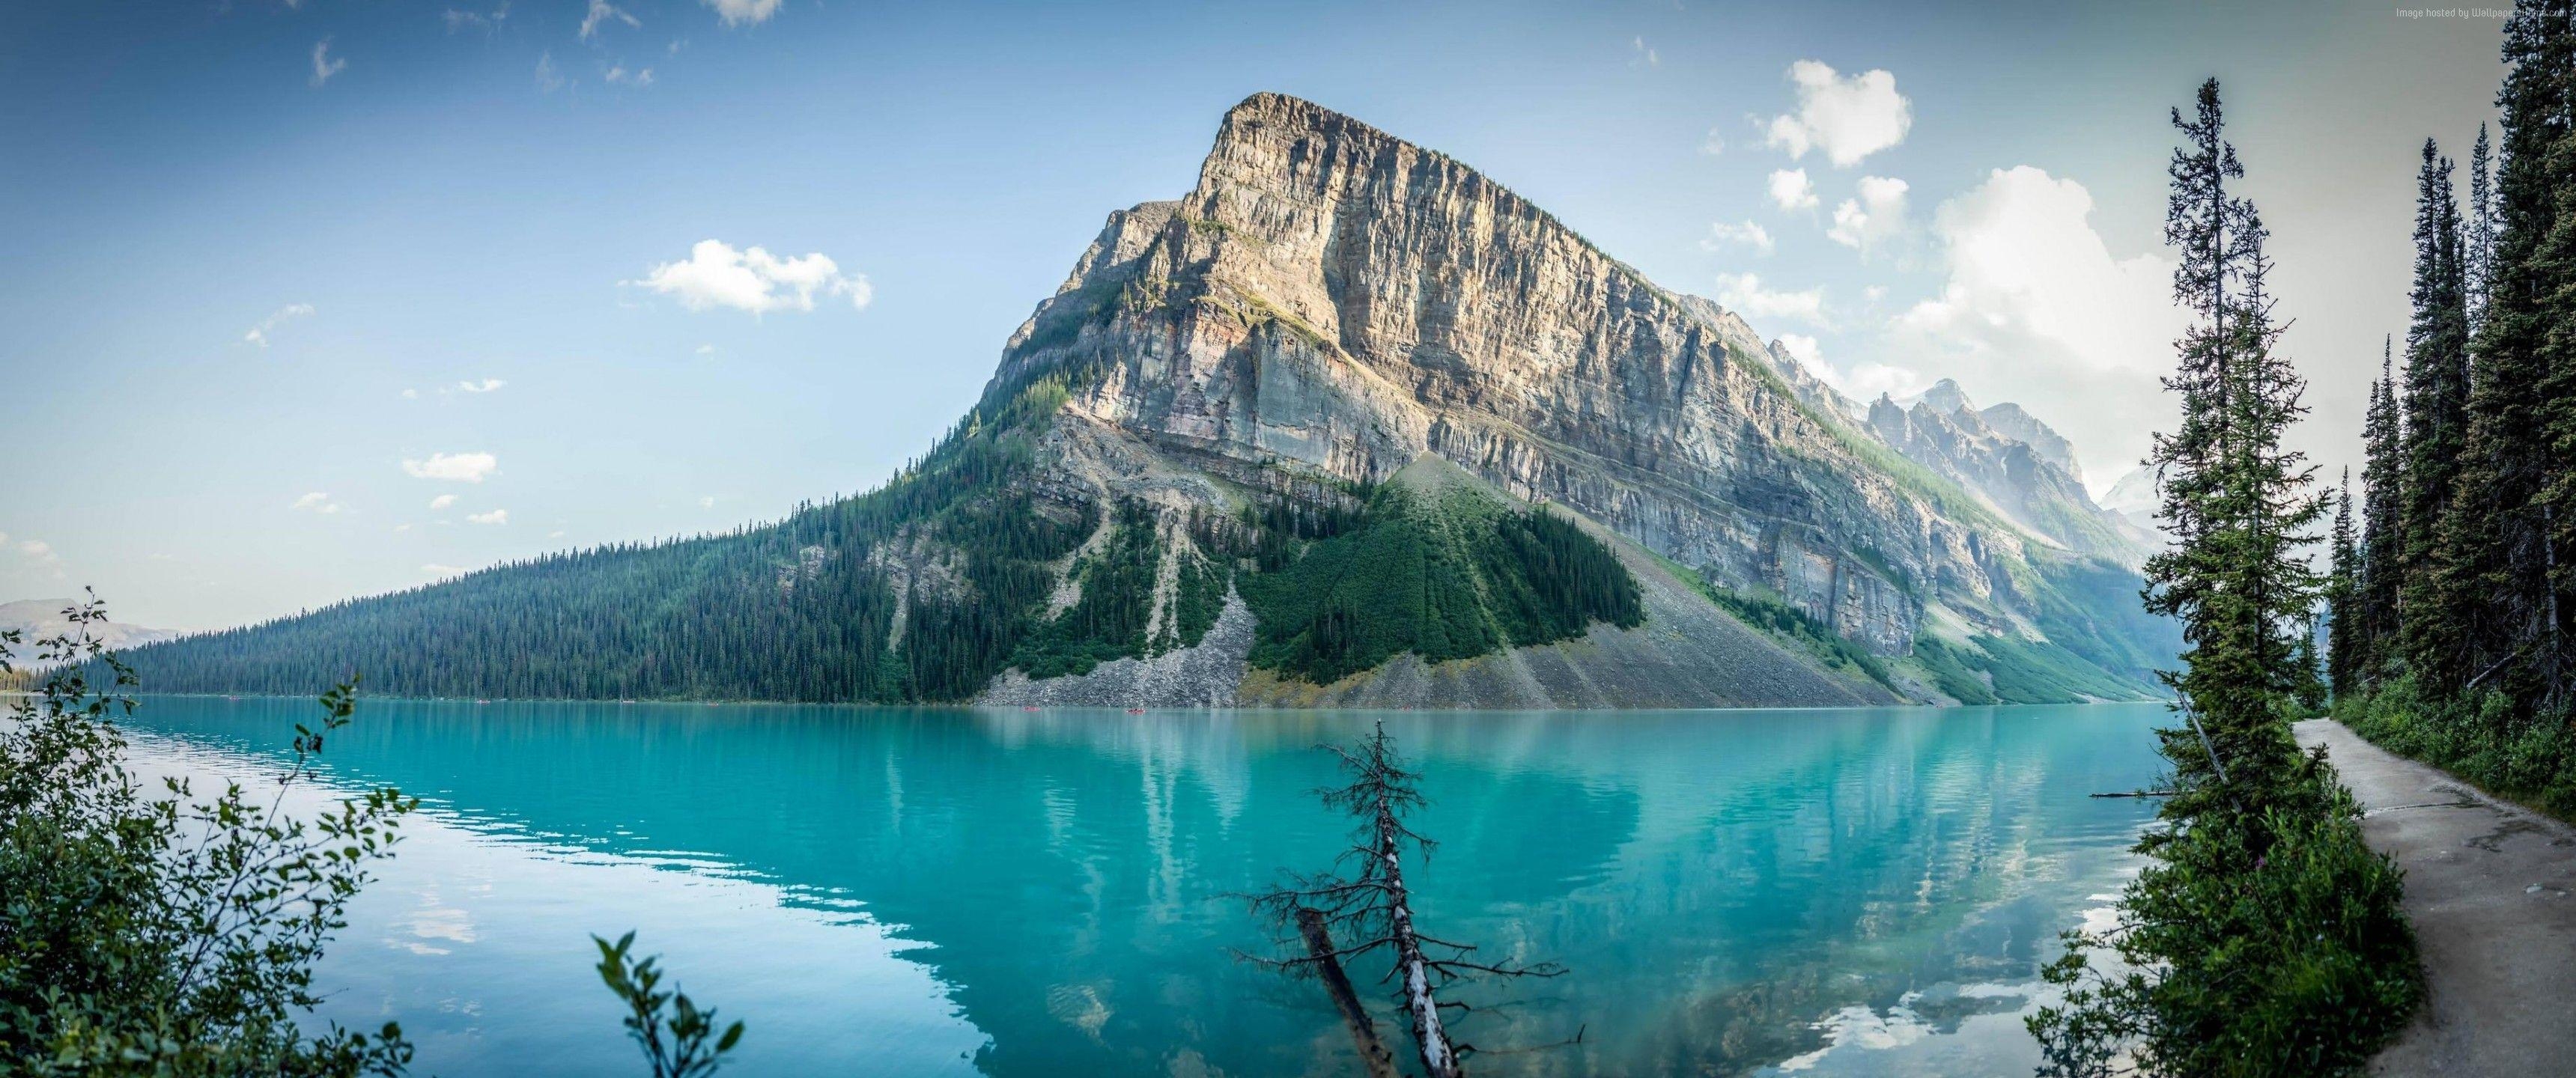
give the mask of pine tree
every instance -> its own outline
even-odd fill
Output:
[[[2452,188],[2452,164],[2429,138],[2422,149],[2415,228],[2415,265],[2404,400],[2405,424],[2401,488],[2402,563],[2400,600],[2403,650],[2411,668],[2437,667],[2452,648],[2450,597],[2441,593],[2431,569],[2445,516],[2454,494],[2467,433],[2469,384],[2466,289],[2460,213]]]
[[[2576,6],[2567,0],[2521,2],[2507,24],[2504,57],[2511,67],[2501,91],[2500,154],[2496,179],[2493,272],[2473,354],[2468,437],[2461,462],[2460,489],[2432,565],[2448,617],[2442,654],[2418,673],[2438,694],[2493,686],[2529,702],[2554,695],[2565,670],[2558,556],[2572,512],[2560,439],[2576,432],[2565,333],[2576,308],[2576,236],[2563,235],[2562,206],[2576,196],[2576,131],[2568,108],[2576,78]]]
[[[2177,429],[2156,434],[2151,459],[2159,471],[2176,542],[2146,564],[2149,610],[2178,617],[2185,636],[2184,670],[2165,675],[2180,697],[2188,724],[2164,732],[2164,749],[2186,792],[2167,804],[2167,817],[2184,821],[2221,804],[2240,812],[2278,788],[2299,756],[2286,724],[2287,705],[2310,692],[2314,673],[2302,663],[2300,641],[2319,594],[2317,574],[2297,553],[2326,506],[2310,489],[2313,469],[2281,437],[2304,412],[2302,380],[2277,349],[2280,328],[2273,319],[2265,229],[2251,203],[2229,193],[2227,184],[2244,173],[2225,139],[2217,83],[2202,85],[2193,117],[2172,117],[2185,142],[2172,159],[2167,239],[2183,252],[2175,274],[2176,299],[2196,316],[2179,345],[2177,370],[2164,384],[2182,399]]]
[[[2344,469],[2331,531],[2330,570],[2327,587],[2328,649],[2328,684],[2338,699],[2357,687],[2361,659],[2358,582],[2360,565],[2354,528],[2350,468]]]
[[[2401,544],[2400,480],[2404,447],[2402,423],[2394,389],[2393,342],[2384,342],[2382,377],[2373,382],[2365,426],[2364,502],[2361,535],[2355,674],[2365,681],[2376,681],[2390,665],[2399,628],[2398,592],[2403,562]]]
[[[2488,125],[2481,123],[2473,146],[2471,157],[2471,194],[2465,230],[2465,257],[2466,309],[2469,332],[2473,338],[2483,323],[2486,300],[2493,279],[2496,221],[2493,191],[2493,161]]]

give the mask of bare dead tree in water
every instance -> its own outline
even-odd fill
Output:
[[[1417,924],[1403,870],[1407,851],[1426,860],[1436,843],[1408,827],[1404,817],[1428,803],[1419,790],[1419,773],[1408,769],[1381,723],[1351,747],[1323,746],[1338,756],[1350,783],[1318,792],[1326,804],[1356,817],[1350,845],[1337,859],[1335,872],[1290,876],[1285,886],[1250,898],[1254,913],[1268,921],[1290,958],[1243,957],[1262,966],[1321,980],[1350,1028],[1367,1072],[1374,1078],[1392,1078],[1395,1066],[1344,971],[1344,964],[1368,959],[1390,963],[1380,982],[1395,985],[1395,999],[1408,1024],[1426,1078],[1462,1078],[1462,1058],[1475,1049],[1455,1039],[1448,1016],[1470,1009],[1466,1003],[1439,998],[1456,982],[1481,977],[1556,977],[1564,971],[1554,963],[1524,964],[1477,961],[1474,946],[1427,936]]]

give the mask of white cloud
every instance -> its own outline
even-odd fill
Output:
[[[43,562],[51,562],[57,559],[49,543],[34,539],[21,540],[17,545],[19,552],[25,556]]]
[[[613,6],[605,0],[589,0],[585,16],[579,27],[577,38],[584,40],[592,39],[601,25],[610,20],[622,21],[631,28],[640,28],[640,21],[628,12]]]
[[[695,354],[702,356],[711,356],[715,354],[717,350],[712,344],[701,343],[695,350]]]
[[[2170,345],[2186,327],[2186,316],[2170,302],[2171,263],[2159,252],[2116,258],[2088,220],[2095,203],[2082,184],[2024,166],[1992,172],[1982,185],[1941,205],[1933,222],[1948,280],[1939,297],[1915,304],[1890,326],[1891,351],[1921,357],[1920,367],[1953,375],[1978,399],[2018,401],[2040,418],[2063,427],[2080,419],[2088,436],[2077,439],[2088,474],[2123,474],[2146,451],[2147,433],[2169,422],[2169,406],[2155,379],[2171,365]]]
[[[428,508],[432,511],[440,511],[449,508],[458,501],[458,495],[452,494],[443,494],[433,498],[428,504]]]
[[[1787,75],[1798,91],[1797,113],[1775,116],[1766,127],[1766,144],[1784,150],[1793,160],[1802,157],[1811,149],[1820,150],[1835,167],[1850,167],[1873,153],[1901,144],[1911,124],[1910,102],[1896,91],[1894,76],[1886,70],[1873,70],[1844,79],[1831,67],[1816,60],[1801,60],[1792,65]]]
[[[705,496],[698,500],[701,508],[712,508],[717,500],[712,496]]]
[[[1768,182],[1768,195],[1779,209],[1789,211],[1814,208],[1819,201],[1813,185],[1804,169],[1775,170],[1770,174]]]
[[[456,482],[479,483],[497,470],[497,460],[493,454],[480,452],[455,454],[434,453],[426,460],[405,459],[402,463],[403,471],[416,478]]]
[[[1757,223],[1747,220],[1739,224],[1717,222],[1712,224],[1710,236],[1701,242],[1703,250],[1718,250],[1730,245],[1739,244],[1750,246],[1765,255],[1773,252],[1775,245],[1767,230]]]
[[[465,518],[469,523],[481,525],[499,525],[508,523],[508,513],[506,509],[495,509],[482,513],[470,514]]]
[[[1832,323],[1824,309],[1822,286],[1797,292],[1779,291],[1765,288],[1756,274],[1718,274],[1717,302],[1757,324],[1766,319],[1778,319],[1803,322],[1821,327]]]
[[[1803,366],[1814,372],[1821,374],[1828,372],[1822,358],[1820,341],[1813,336],[1797,334],[1782,334],[1776,339],[1782,348]]]
[[[285,306],[263,319],[246,332],[243,338],[245,342],[260,348],[268,348],[271,334],[291,319],[309,316],[315,313],[315,308],[310,304],[296,303]]]
[[[568,81],[560,72],[551,59],[550,51],[542,52],[535,69],[535,80],[541,91],[550,93],[567,85]]]
[[[1918,394],[1928,387],[1931,381],[1913,370],[1872,361],[1862,362],[1846,373],[1824,360],[1820,344],[1815,337],[1797,334],[1781,334],[1777,341],[1799,364],[1846,397],[1866,404],[1882,395],[1902,397]]]
[[[782,0],[702,0],[706,5],[718,13],[721,21],[727,27],[748,23],[757,24],[769,19],[780,8]]]
[[[342,506],[331,501],[328,493],[316,491],[303,494],[291,504],[290,509],[298,511],[309,511],[324,515],[336,514],[342,511]]]
[[[1888,291],[1884,285],[1872,285],[1864,288],[1863,293],[1864,298],[1871,303],[1875,303],[1884,299]]]
[[[317,42],[311,53],[311,71],[310,85],[318,88],[347,67],[345,59],[327,57],[330,38],[326,36]]]
[[[820,253],[781,259],[756,246],[743,251],[711,238],[693,245],[689,260],[656,265],[643,280],[622,282],[676,297],[692,311],[723,305],[759,315],[776,310],[813,311],[816,294],[847,296],[854,307],[864,309],[872,300],[872,286],[863,274],[841,274],[835,261]]]
[[[405,399],[417,399],[418,395],[417,390],[413,388],[406,388],[401,391],[400,396]]]
[[[1660,67],[1660,58],[1658,52],[1643,41],[1642,36],[1637,36],[1632,43],[1632,58],[1629,66]]]
[[[439,577],[449,577],[462,575],[470,571],[466,568],[436,563],[427,563],[420,566],[420,571],[426,574]]]
[[[1703,154],[1714,156],[1722,154],[1726,147],[1726,142],[1719,128],[1712,127],[1709,131],[1700,148]]]
[[[548,533],[547,539],[562,539],[567,533],[562,530],[555,530]]]
[[[1842,201],[1836,209],[1827,236],[1835,242],[1868,253],[1884,242],[1901,234],[1906,228],[1908,183],[1900,179],[1865,175],[1857,184],[1858,197]]]
[[[652,85],[654,81],[653,68],[647,67],[631,73],[622,65],[613,65],[604,76],[606,83],[643,87]]]
[[[466,28],[479,28],[488,32],[497,28],[498,24],[506,20],[510,6],[506,1],[497,5],[489,15],[450,8],[443,11],[441,16],[450,34]]]
[[[469,393],[488,393],[503,387],[507,384],[504,380],[492,378],[485,378],[478,381],[474,380],[459,381],[458,387],[461,391]]]

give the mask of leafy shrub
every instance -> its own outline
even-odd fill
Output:
[[[2043,1009],[2027,1021],[2046,1058],[2043,1075],[2110,1076],[2124,1047],[2132,1052],[2138,1073],[2201,1076],[2357,1074],[2373,1053],[2403,1026],[2423,995],[2411,929],[2400,907],[2402,875],[2390,859],[2369,849],[2361,836],[2358,807],[2319,754],[2305,756],[2287,795],[2258,813],[2201,812],[2187,829],[2152,838],[2145,844],[2158,860],[2123,892],[2121,925],[2102,934],[2068,933],[2069,952],[2045,971],[2047,981],[2070,989],[2063,1005]],[[2122,966],[2107,974],[2091,964],[2107,952]]]
[[[393,1022],[372,1035],[332,1027],[310,1036],[297,1025],[316,1004],[310,971],[374,861],[389,854],[398,822],[417,805],[390,787],[369,791],[310,821],[285,816],[233,783],[211,801],[195,800],[186,781],[165,779],[166,798],[147,798],[125,769],[125,741],[114,720],[132,711],[133,674],[89,632],[105,613],[94,599],[67,610],[73,628],[36,646],[37,661],[57,664],[36,695],[19,699],[0,735],[0,1073],[101,1075],[343,1075],[400,1073],[412,1051]],[[346,682],[322,697],[325,715],[317,726],[297,726],[295,766],[279,780],[280,791],[302,778],[330,734],[347,724],[356,699]],[[0,634],[0,669],[12,668],[18,633]],[[111,672],[105,693],[92,691],[90,670]]]

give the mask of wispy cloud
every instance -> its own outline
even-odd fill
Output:
[[[741,251],[719,240],[709,239],[693,245],[689,259],[655,265],[644,279],[620,282],[678,298],[691,311],[725,306],[759,315],[778,310],[812,311],[817,296],[845,296],[855,308],[865,309],[872,300],[872,286],[864,274],[842,274],[834,260],[820,253],[780,259],[758,246]]]
[[[299,497],[290,505],[290,509],[296,511],[307,511],[322,515],[339,514],[342,510],[342,506],[331,501],[329,493],[316,491],[307,493]]]
[[[465,518],[469,523],[481,525],[499,525],[508,523],[509,516],[507,509],[494,509],[483,513],[470,514]]]
[[[1643,39],[1641,35],[1632,40],[1632,56],[1629,66],[1636,67],[1640,66],[1652,68],[1660,66],[1660,58],[1657,50],[1650,46]]]
[[[552,60],[550,51],[542,52],[535,69],[535,80],[541,91],[550,93],[567,85],[568,81],[560,72]]]
[[[420,568],[420,572],[442,578],[462,575],[472,571],[467,568],[437,563],[425,563]]]
[[[652,85],[654,81],[654,70],[648,66],[632,73],[622,65],[613,65],[604,76],[605,81],[611,84],[644,87]]]
[[[346,59],[330,57],[328,51],[331,39],[326,36],[317,42],[311,51],[311,68],[310,85],[318,88],[347,67]]]
[[[488,14],[449,8],[442,12],[441,17],[448,32],[452,34],[464,29],[480,29],[489,32],[497,29],[499,24],[507,19],[510,4],[504,2],[499,4]]]
[[[503,380],[494,378],[486,378],[478,380],[467,380],[459,382],[457,388],[463,392],[472,393],[487,393],[495,391],[505,386],[507,382]]]
[[[272,334],[289,320],[309,316],[316,312],[312,304],[296,303],[285,306],[263,319],[246,332],[243,339],[247,343],[264,349],[269,346]]]
[[[405,459],[402,463],[403,471],[416,478],[456,482],[479,483],[497,470],[497,460],[493,454],[478,452],[456,454],[434,453],[426,460]]]
[[[590,40],[595,36],[600,26],[609,21],[621,21],[631,28],[640,28],[640,21],[631,14],[610,4],[605,0],[590,0],[577,36],[582,40]]]
[[[1832,323],[1825,309],[1822,286],[1799,291],[1778,290],[1766,287],[1756,274],[1719,274],[1717,299],[1720,304],[1758,323],[1766,319],[1784,319],[1828,327]]]
[[[1700,243],[1704,250],[1718,250],[1737,245],[1748,246],[1765,255],[1773,252],[1775,244],[1767,230],[1757,223],[1747,220],[1740,223],[1716,222],[1711,225],[1711,234]]]
[[[454,505],[458,500],[459,495],[451,494],[443,494],[433,498],[428,504],[428,508],[433,511],[442,511]]]

